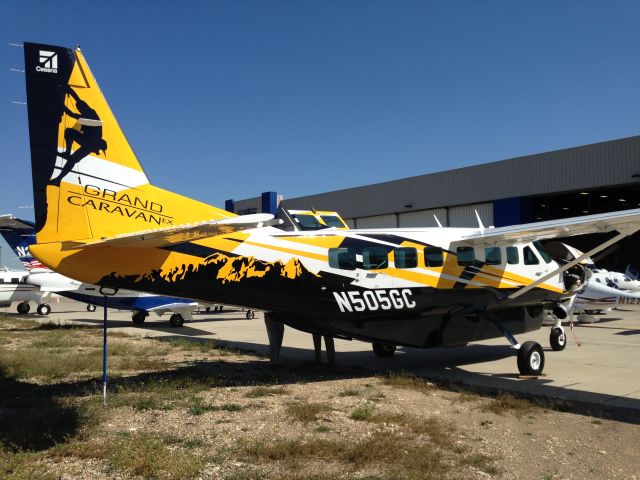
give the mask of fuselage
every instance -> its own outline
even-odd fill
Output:
[[[429,342],[426,337],[433,336],[431,323],[442,333],[442,320],[460,317],[476,323],[482,318],[493,325],[489,333],[485,327],[467,328],[462,342],[502,335],[497,324],[522,315],[514,311],[567,297],[560,274],[515,300],[505,299],[509,293],[529,284],[558,267],[557,263],[546,256],[539,245],[531,243],[479,246],[461,239],[476,230],[443,228],[339,231],[332,229],[309,232],[284,232],[276,228],[265,227],[155,248],[96,247],[77,250],[63,249],[61,244],[40,244],[32,246],[32,253],[51,268],[89,283],[184,297],[203,301],[227,303],[276,312],[284,321],[304,330],[325,331],[344,336],[367,339],[400,335],[394,342],[423,346]],[[540,326],[528,325],[513,330],[524,331]],[[378,328],[391,321],[397,328]],[[409,330],[421,330],[414,336]],[[433,344],[444,343],[439,337]]]

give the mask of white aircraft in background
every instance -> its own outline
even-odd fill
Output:
[[[37,286],[29,284],[26,281],[29,275],[28,271],[19,271],[3,268],[0,272],[0,307],[8,307],[14,302],[20,302],[17,307],[18,313],[24,314],[29,312],[31,308],[29,302],[34,302],[38,304],[37,310],[39,314],[46,315],[50,310],[50,306],[42,301],[45,294],[39,290]]]
[[[87,304],[87,311],[96,311],[96,305],[103,305],[105,296],[101,293],[99,286],[86,284],[54,272],[40,263],[30,254],[29,247],[35,240],[35,231],[33,222],[17,219],[12,215],[0,215],[0,234],[14,251],[27,270],[22,272],[2,272],[0,279],[0,304],[9,304],[13,301],[21,301],[17,310],[23,315],[30,311],[29,300],[39,303],[37,310],[40,315],[47,315],[51,310],[50,304],[40,302],[42,298],[55,293]],[[185,320],[193,320],[192,312],[199,304],[190,300],[124,290],[119,290],[115,294],[107,296],[107,307],[122,310],[131,310],[133,323],[142,324],[151,311],[161,316],[166,313],[171,313],[170,324],[176,327],[182,326]]]

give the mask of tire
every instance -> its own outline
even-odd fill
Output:
[[[252,310],[247,310],[246,314],[246,318],[249,319],[254,319],[255,317],[255,312]]]
[[[43,316],[47,315],[51,312],[51,308],[50,305],[46,304],[39,304],[37,308],[37,312],[38,314]]]
[[[561,351],[565,349],[567,342],[567,338],[564,330],[556,327],[551,329],[550,336],[550,345],[553,351]]]
[[[173,327],[179,327],[183,326],[184,322],[184,317],[180,314],[172,314],[170,318],[170,325]]]
[[[142,324],[145,320],[148,315],[148,313],[144,311],[135,311],[132,315],[132,320],[134,324]]]
[[[92,304],[87,304],[86,309],[89,312],[95,312],[97,308],[96,305]]]
[[[534,341],[528,341],[523,343],[518,351],[517,362],[519,371],[521,375],[528,375],[539,376],[543,372],[545,361],[544,352],[540,344]]]
[[[389,357],[393,356],[396,350],[396,345],[384,343],[377,342],[373,342],[372,347],[375,354],[379,357]]]
[[[27,314],[30,310],[30,304],[27,302],[22,302],[17,305],[17,312],[20,314]]]

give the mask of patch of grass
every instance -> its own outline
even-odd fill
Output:
[[[592,421],[591,419],[591,423],[595,425],[601,425],[602,423],[603,422],[597,419],[593,419]]]
[[[168,340],[158,339],[159,342],[168,343],[171,347],[178,348],[188,351],[195,351],[203,353],[207,353],[216,350],[220,348],[214,340],[205,340],[195,341],[183,338],[172,338]]]
[[[256,398],[268,396],[280,395],[284,395],[289,394],[285,387],[279,386],[257,386],[246,392],[244,396],[247,398]]]
[[[480,470],[490,475],[495,475],[499,473],[499,469],[495,466],[494,461],[491,457],[481,453],[474,453],[469,455],[463,456],[460,460],[460,465],[471,466]]]
[[[323,403],[314,403],[303,401],[297,401],[286,404],[286,413],[291,417],[296,420],[304,422],[309,422],[317,420],[317,416],[321,413],[330,411],[331,409],[330,405]]]
[[[360,396],[360,391],[356,389],[352,388],[347,388],[338,393],[338,396],[341,397]]]
[[[317,433],[326,433],[330,431],[330,428],[324,425],[319,425],[314,428],[314,431]]]
[[[199,397],[193,397],[188,408],[188,413],[192,415],[197,416],[201,415],[210,411],[213,411],[218,409],[217,407],[211,404],[205,402]]]
[[[299,465],[301,460],[315,460],[325,462],[340,462],[356,469],[377,464],[388,466],[389,470],[381,478],[400,478],[412,480],[440,478],[449,468],[443,460],[442,453],[432,446],[413,442],[408,438],[388,432],[376,432],[371,436],[358,441],[321,439],[299,440],[254,441],[241,447],[250,460],[269,463],[274,461]]]
[[[238,412],[242,410],[244,410],[243,409],[242,405],[235,403],[226,403],[221,406],[220,409],[225,411],[232,412]]]
[[[381,412],[371,416],[368,420],[373,423],[395,424],[406,428],[415,434],[422,435],[427,435],[435,445],[448,448],[452,447],[454,443],[452,436],[455,427],[449,423],[441,420],[435,417],[420,417],[402,413],[393,414]]]
[[[350,416],[351,419],[359,421],[363,421],[369,419],[373,413],[374,409],[374,405],[369,403],[370,404],[365,404],[355,408],[351,413]]]
[[[409,373],[403,372],[395,373],[397,372],[390,372],[382,377],[382,384],[397,388],[409,389],[423,393],[429,393],[434,389],[434,385],[430,382],[422,378]]]
[[[535,410],[536,406],[528,400],[515,397],[507,393],[500,392],[495,398],[479,407],[482,411],[491,412],[497,415],[501,415],[507,412],[511,412],[520,417]]]
[[[38,458],[37,454],[30,452],[17,451],[17,452],[7,450],[0,445],[0,478],[8,480],[54,480],[59,477],[48,471],[45,466],[37,462]]]

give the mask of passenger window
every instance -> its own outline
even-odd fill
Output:
[[[535,265],[539,264],[539,260],[538,258],[530,247],[526,246],[523,250],[523,254],[524,260],[525,265]]]
[[[507,261],[508,264],[518,264],[519,262],[519,252],[516,246],[510,246],[506,247]]]
[[[425,263],[426,267],[439,267],[443,265],[443,250],[438,247],[426,247],[424,251]]]
[[[462,247],[457,247],[457,261],[458,265],[462,266],[466,266],[471,265],[475,262],[475,255],[473,247],[468,247],[464,246]]]
[[[381,247],[367,247],[363,249],[362,253],[363,259],[363,269],[381,269],[388,268],[388,249]]]
[[[489,265],[498,265],[502,263],[500,247],[485,247],[485,263]]]
[[[329,266],[333,268],[343,269],[348,270],[356,270],[356,258],[355,251],[351,250],[347,248],[334,248],[329,250]]]
[[[413,268],[417,267],[417,250],[414,248],[395,248],[394,251],[394,262],[396,268]]]
[[[596,282],[598,283],[602,283],[600,279],[598,278],[596,278]]]

